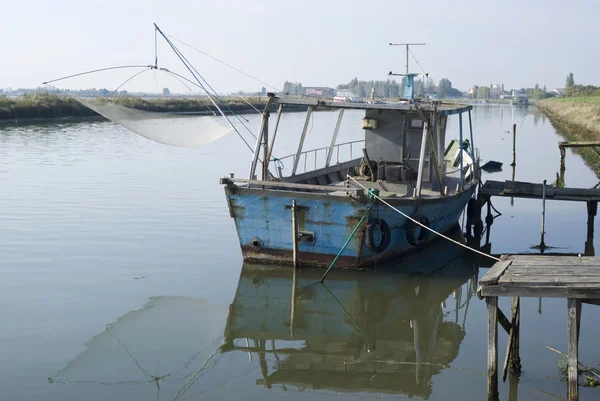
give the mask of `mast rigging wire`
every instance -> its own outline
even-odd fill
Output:
[[[424,74],[428,75],[428,74],[420,64],[410,49],[409,50],[409,51],[411,55],[419,67],[420,67]]]
[[[146,69],[138,72],[129,78],[120,85],[108,95],[108,97],[112,97],[118,90],[128,82],[132,80],[132,79],[145,72],[155,69],[154,67],[150,66]]]
[[[282,93],[282,90],[259,79],[231,65],[203,51],[175,37],[169,34],[165,34],[169,37],[194,50],[199,52],[204,55],[232,69],[256,81],[277,91]]]
[[[252,148],[243,137],[239,131],[231,122],[212,98],[198,77],[194,74],[194,70],[198,76],[204,81],[215,94],[216,97],[219,98],[214,90],[189,62],[177,48],[166,36],[155,23],[156,29],[163,37],[169,45],[189,71],[196,79],[201,88],[208,94],[210,100],[220,113],[226,120],[231,127],[240,137],[248,147],[250,150],[254,150]],[[233,113],[241,124],[256,138],[256,137],[240,119],[229,107],[226,102],[220,99],[225,105],[231,113]]]
[[[179,49],[165,36],[159,28],[159,31],[162,35],[176,53],[182,62],[185,60],[184,64],[200,84],[198,77],[209,87],[216,98],[223,103],[223,104],[236,118],[256,140],[256,135],[241,121],[240,116],[231,109],[226,101],[220,97],[216,91],[196,69],[187,59]],[[206,90],[202,84],[202,87],[205,91],[210,96],[207,90]],[[194,71],[198,76],[197,78],[193,73]],[[216,105],[213,99],[211,97],[211,101]],[[224,114],[221,112],[222,116],[226,118]],[[250,122],[246,119],[243,119],[248,122]],[[250,147],[251,151],[253,149]],[[240,136],[238,131],[236,130]],[[193,72],[190,69],[191,68]]]
[[[110,70],[118,69],[131,68],[149,68],[154,69],[155,67],[151,65],[124,65],[122,66],[116,66],[103,68],[84,72],[70,75],[59,78],[52,80],[47,81],[42,83],[43,85],[47,85],[54,82],[60,81],[66,79],[84,75],[99,72]]]

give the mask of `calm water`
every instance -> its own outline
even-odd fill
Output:
[[[436,400],[480,400],[486,398],[486,312],[484,303],[472,295],[477,279],[487,272],[470,256],[443,242],[397,266],[384,266],[377,272],[334,272],[326,287],[315,285],[319,272],[300,270],[294,279],[290,270],[276,271],[242,263],[234,225],[229,216],[219,178],[231,172],[246,177],[251,155],[239,139],[230,134],[203,148],[168,147],[145,139],[108,122],[0,127],[0,256],[0,400],[134,400],[265,399],[396,398],[411,396]],[[504,106],[480,106],[472,114],[476,145],[485,159],[504,161],[505,171],[483,177],[500,180],[511,179],[511,128],[514,120],[518,127],[516,180],[553,181],[558,167],[557,135],[548,121],[538,114]],[[521,355],[524,373],[515,388],[521,400],[544,400],[566,396],[566,384],[559,381],[558,357],[545,346],[566,350],[566,300],[545,300],[527,299],[522,302]],[[526,252],[539,242],[541,207],[540,201],[496,199],[493,204],[502,214],[490,229],[493,253]],[[584,252],[587,211],[584,204],[547,202],[546,243],[565,252]],[[582,311],[581,363],[597,366],[600,356],[596,341],[600,333],[600,312],[586,304]],[[277,156],[292,154],[304,115],[297,113],[283,115]],[[567,154],[566,185],[592,188],[598,181],[577,155]],[[317,112],[305,148],[327,145],[337,115]],[[346,119],[342,142],[361,138],[360,126]],[[582,400],[598,400],[600,390],[581,388]],[[453,120],[448,137],[458,136],[458,122]],[[500,386],[501,399],[508,399],[509,383]],[[507,339],[500,333],[501,361]]]

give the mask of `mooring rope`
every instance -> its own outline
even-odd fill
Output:
[[[387,202],[378,195],[364,186],[359,182],[349,175],[346,176],[353,181],[359,186],[363,189],[367,190],[370,196],[372,196],[376,198],[389,207],[393,210],[400,214],[414,223],[447,240],[455,244],[467,249],[496,261],[500,261],[500,259],[493,256],[480,251],[460,242],[453,239],[445,235],[434,230],[409,216],[393,206]]]

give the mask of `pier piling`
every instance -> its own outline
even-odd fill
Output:
[[[513,124],[513,144],[512,157],[512,161],[511,166],[516,166],[516,133],[517,125],[515,124]]]

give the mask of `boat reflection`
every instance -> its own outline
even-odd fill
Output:
[[[431,393],[432,378],[456,358],[465,330],[464,324],[469,302],[476,289],[478,267],[470,253],[447,241],[437,241],[420,252],[403,257],[401,261],[380,266],[377,272],[334,271],[323,285],[318,283],[322,270],[278,268],[244,264],[233,304],[230,309],[222,352],[242,351],[248,353],[251,361],[256,354],[263,377],[256,382],[268,388],[280,386],[285,390],[290,386],[346,392],[370,392],[404,394],[413,397],[428,398]],[[459,229],[452,235],[464,242]],[[445,308],[446,300],[453,296],[453,303]]]

